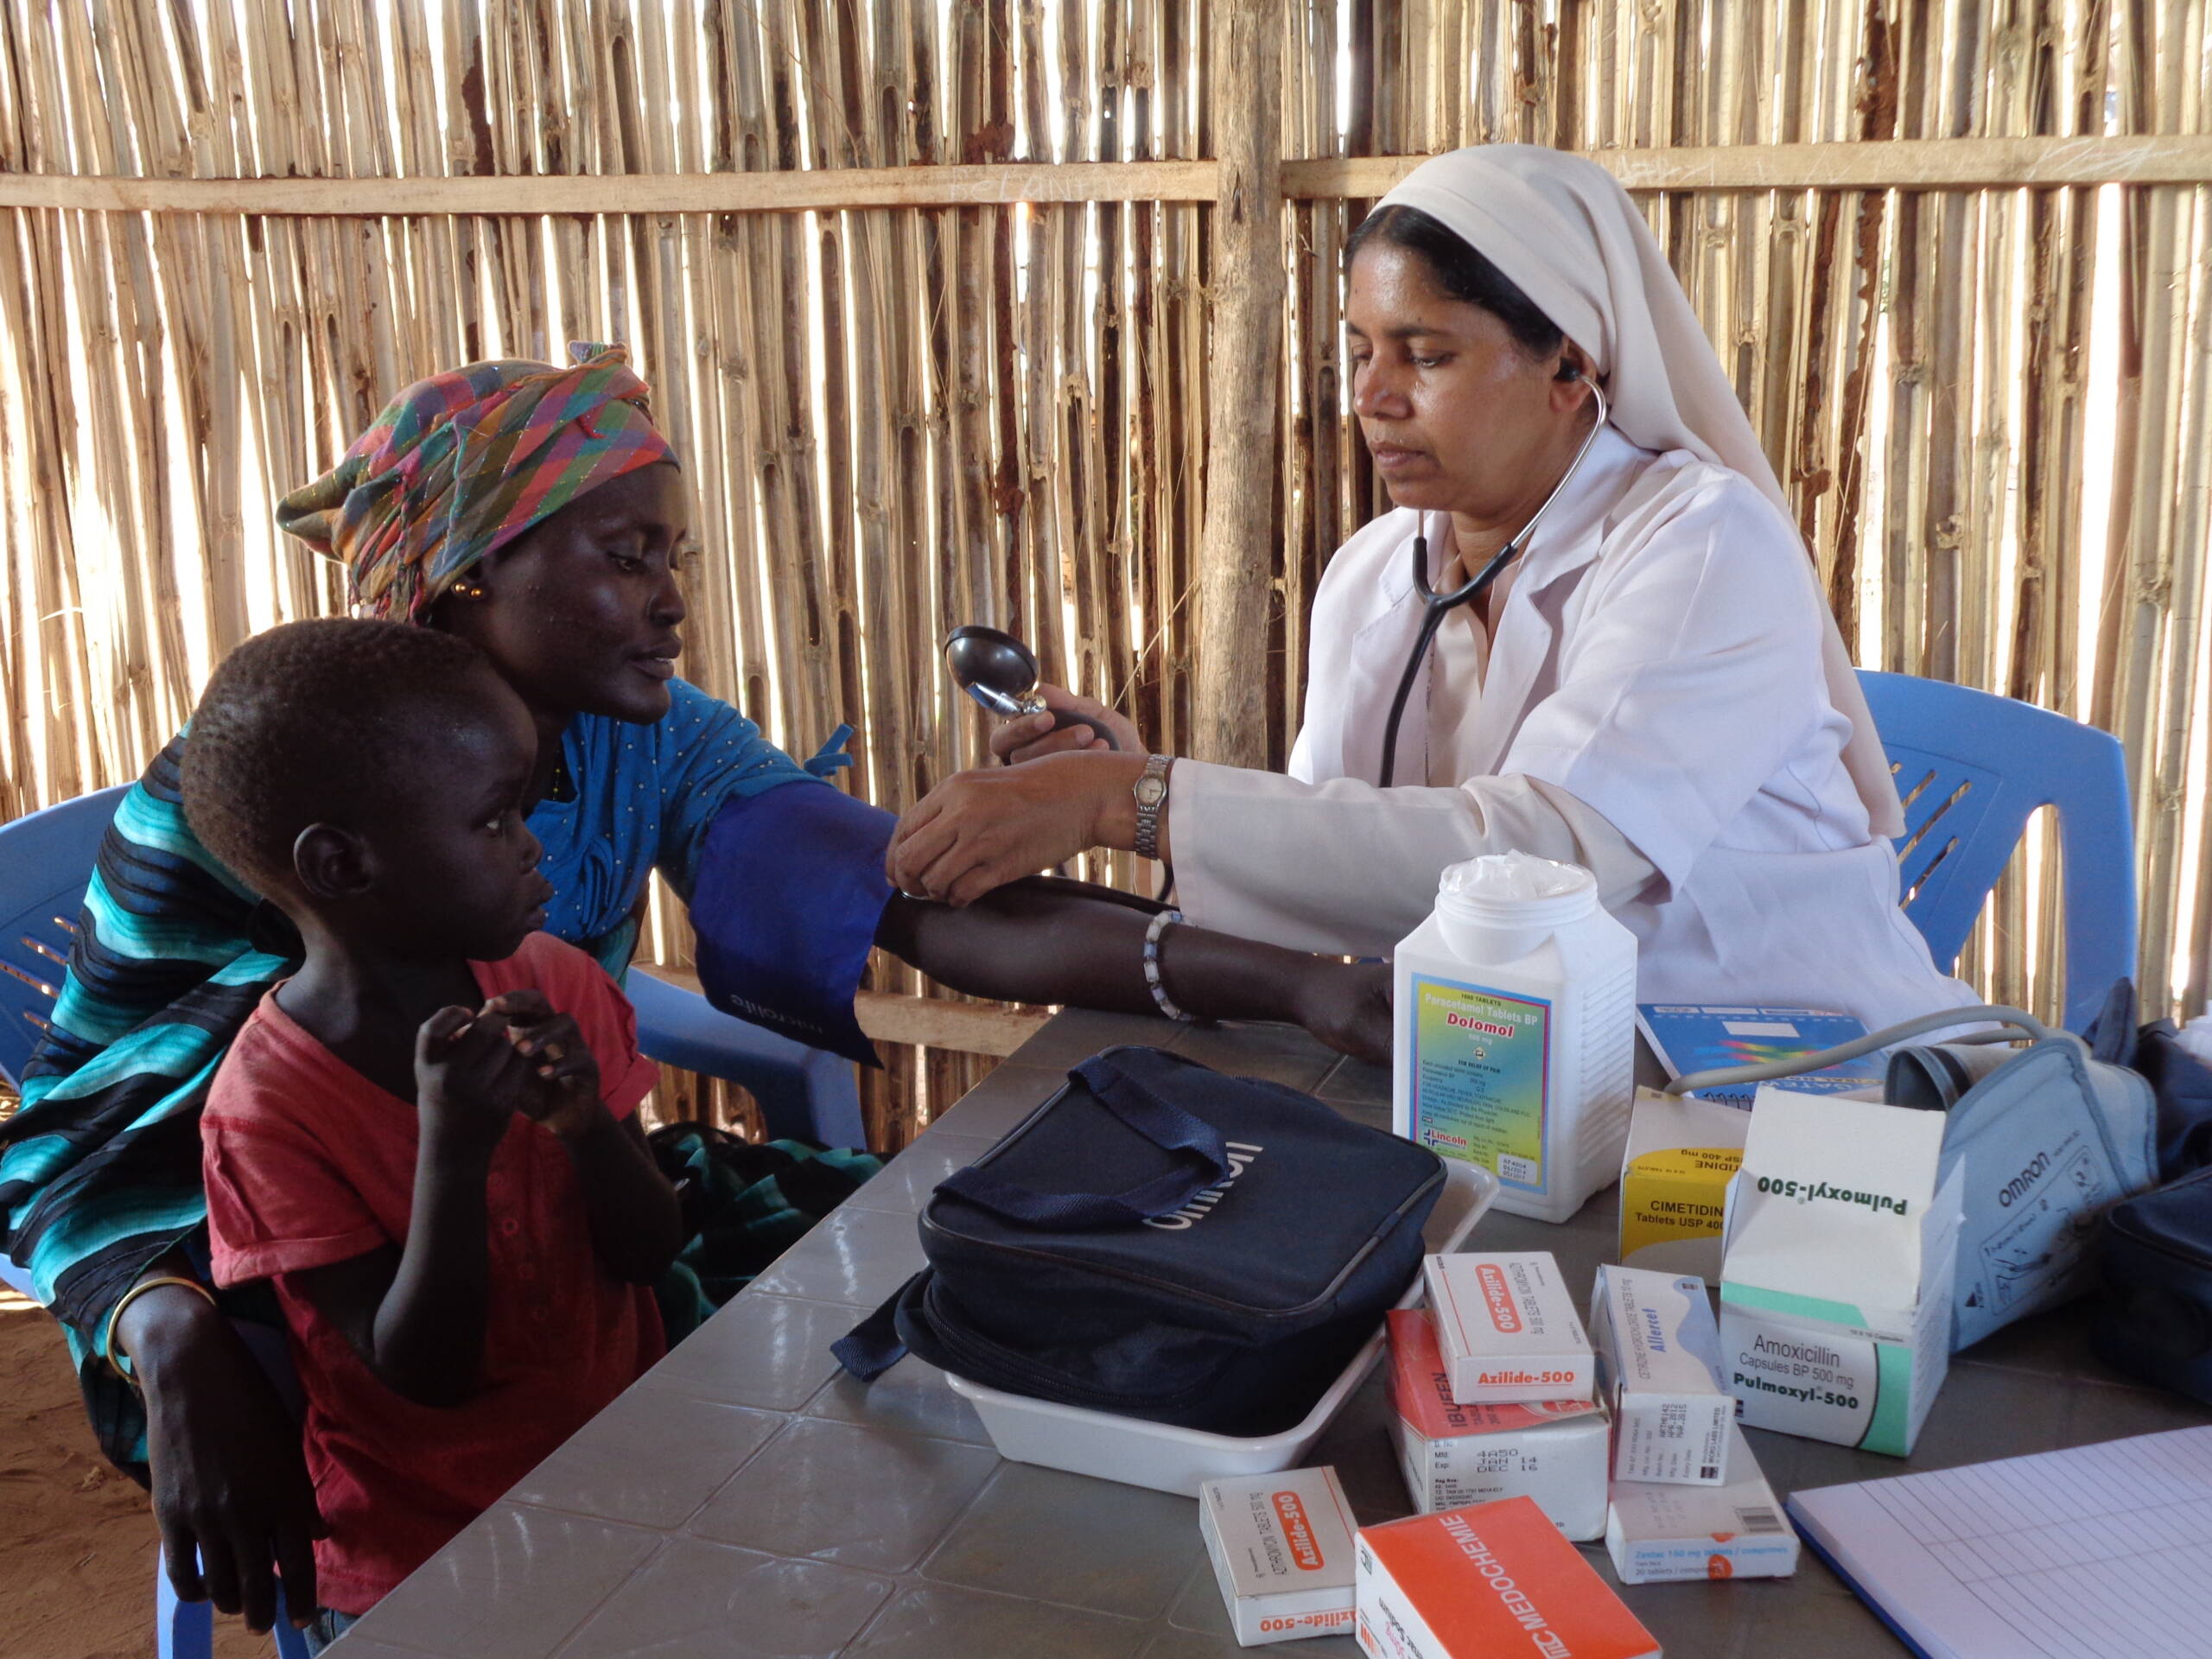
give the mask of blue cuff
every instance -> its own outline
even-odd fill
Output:
[[[884,873],[884,859],[897,818],[831,787],[774,790],[728,801],[717,813],[702,845],[690,907],[702,988],[716,1008],[800,1042],[869,1065],[879,1064],[874,1046],[857,1025],[852,1005],[884,907],[894,891]]]

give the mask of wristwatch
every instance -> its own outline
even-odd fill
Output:
[[[1132,789],[1137,804],[1135,850],[1141,858],[1157,859],[1159,817],[1168,794],[1168,772],[1173,764],[1173,757],[1155,753],[1147,757],[1144,771]]]

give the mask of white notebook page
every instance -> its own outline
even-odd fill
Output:
[[[2000,1461],[1796,1493],[1787,1506],[1808,1533],[1912,1639],[1936,1659],[2203,1659],[2212,1653],[2212,1425]]]

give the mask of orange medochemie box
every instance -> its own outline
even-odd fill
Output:
[[[1531,1499],[1524,1497],[1362,1529],[1355,1548],[1357,1640],[1372,1659],[1494,1659],[1505,1655],[1533,1656],[1533,1659],[1661,1659],[1662,1647]]]

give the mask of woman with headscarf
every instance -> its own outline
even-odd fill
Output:
[[[1047,736],[1051,715],[1012,721],[993,741],[1011,767],[948,779],[903,819],[889,868],[902,887],[961,903],[1090,844],[1153,849],[1173,866],[1180,907],[1193,921],[1303,949],[1385,954],[1430,911],[1446,865],[1514,849],[1587,867],[1605,903],[1638,938],[1640,1001],[1802,1006],[1853,1014],[1872,1027],[1972,999],[1937,969],[1898,903],[1899,804],[1867,709],[1773,472],[1654,238],[1614,178],[1590,162],[1539,148],[1492,145],[1430,159],[1388,194],[1351,242],[1346,318],[1354,410],[1395,505],[1338,550],[1313,600],[1306,715],[1287,776],[1151,756],[1126,720],[1056,690],[1047,699],[1113,724],[1123,754],[1076,728]],[[1420,588],[1448,594],[1492,568],[1488,588],[1448,613],[1424,605]]]
[[[676,677],[690,512],[680,472],[622,350],[578,347],[576,365],[482,362],[407,387],[327,475],[283,500],[279,524],[348,568],[360,613],[446,629],[471,641],[522,697],[540,734],[531,826],[554,891],[545,926],[620,976],[631,958],[649,878],[657,870],[690,906],[702,982],[725,1011],[872,1064],[852,1003],[871,945],[882,944],[950,985],[983,995],[1146,1012],[1178,1004],[1219,1017],[1295,1020],[1356,1052],[1387,1048],[1387,986],[1375,971],[1207,934],[1160,947],[1147,912],[1075,883],[1033,884],[966,913],[894,893],[882,873],[893,817],[824,784],[842,754],[797,764],[735,710]],[[296,960],[297,936],[194,838],[182,812],[178,771],[189,732],[173,741],[124,799],[100,851],[68,971],[46,1037],[25,1072],[22,1109],[0,1132],[0,1211],[7,1248],[67,1331],[96,1433],[111,1459],[151,1484],[173,1582],[268,1628],[275,1563],[296,1610],[315,1605],[309,1540],[318,1526],[295,1426],[232,1321],[283,1328],[271,1297],[207,1292],[199,1116],[212,1073],[247,1015]],[[831,1152],[747,1193],[741,1209],[770,1255],[874,1166],[864,1154]]]

